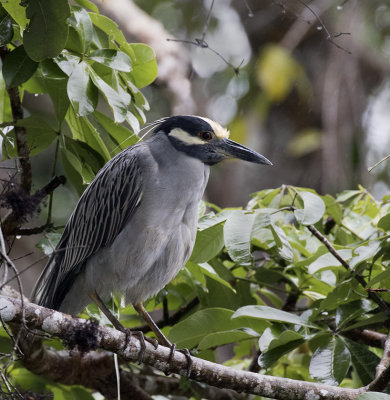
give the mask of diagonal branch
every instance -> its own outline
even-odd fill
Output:
[[[306,382],[257,374],[228,367],[197,358],[192,356],[193,362],[190,377],[193,380],[214,386],[271,398],[295,400],[306,398],[341,400],[350,400],[356,398],[365,389],[348,389],[310,382]],[[83,332],[88,322],[84,320],[41,307],[28,302],[25,306],[25,320],[30,329],[34,329],[65,339],[73,336],[75,332]],[[133,336],[129,338],[125,346],[126,337],[124,333],[105,327],[98,326],[90,339],[94,342],[96,348],[117,354],[122,359],[128,361],[138,361],[140,346],[139,340]],[[160,346],[156,349],[147,342],[144,357],[144,363],[165,372],[169,371],[183,376],[187,375],[187,361],[185,356],[177,351],[170,362],[170,349]],[[67,374],[72,371],[71,376],[81,382],[82,378],[86,373],[85,366],[86,360],[97,357],[96,353],[89,353],[83,356],[74,357],[71,361],[68,352],[50,350],[51,358],[57,361],[48,367],[54,373],[57,367],[61,368],[67,362],[73,362],[73,369],[66,368]],[[22,323],[22,309],[20,300],[5,296],[0,296],[0,314],[5,322]],[[46,367],[48,361],[43,362],[41,357],[41,362],[36,367],[41,369]],[[29,364],[27,355],[24,363]]]

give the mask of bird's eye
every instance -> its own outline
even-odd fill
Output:
[[[206,131],[203,131],[199,133],[200,138],[203,140],[208,141],[212,139],[212,134],[210,132]]]

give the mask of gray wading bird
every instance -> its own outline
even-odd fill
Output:
[[[237,158],[259,164],[272,164],[269,160],[252,150],[228,139],[229,132],[219,124],[207,118],[192,116],[174,116],[155,122],[149,138],[125,149],[108,162],[99,172],[81,197],[66,226],[58,245],[40,277],[33,292],[34,301],[45,307],[76,315],[92,302],[96,303],[117,329],[125,331],[124,327],[117,321],[104,304],[115,292],[125,296],[126,302],[131,303],[148,324],[157,337],[160,344],[171,348],[171,356],[175,348],[163,335],[144,308],[142,303],[159,291],[173,279],[189,258],[194,245],[198,216],[198,206],[208,181],[210,166],[228,158]],[[142,333],[137,332],[141,342],[140,359],[146,346]],[[187,353],[189,365],[191,361]]]

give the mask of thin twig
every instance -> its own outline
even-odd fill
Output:
[[[351,272],[353,277],[365,288],[367,287],[367,283],[365,279],[361,276],[355,273],[350,266],[348,262],[344,260],[324,235],[323,235],[312,225],[307,225],[307,227],[311,233],[325,245],[328,249],[331,254],[343,265],[345,269]],[[390,309],[386,302],[382,299],[374,292],[367,291],[368,295],[389,317],[390,315]]]
[[[383,354],[381,360],[377,366],[375,379],[369,384],[365,388],[369,391],[381,392],[385,389],[388,384],[390,380],[390,334],[385,343]]]

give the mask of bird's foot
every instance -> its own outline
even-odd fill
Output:
[[[176,344],[172,344],[168,347],[170,347],[170,354],[168,359],[169,367],[171,367],[174,355],[176,351],[180,352],[186,357],[187,363],[187,373],[186,375],[188,379],[190,377],[192,368],[193,362],[191,355],[188,349],[187,348],[176,350]],[[171,372],[170,369],[164,373],[168,376]]]
[[[138,363],[140,364],[144,361],[144,357],[146,348],[146,341],[152,344],[156,350],[158,347],[158,341],[155,339],[145,336],[142,331],[133,331],[129,328],[125,328],[123,332],[124,332],[126,336],[125,343],[125,347],[126,347],[130,340],[131,336],[134,336],[139,340],[140,344],[140,349],[138,357]]]

